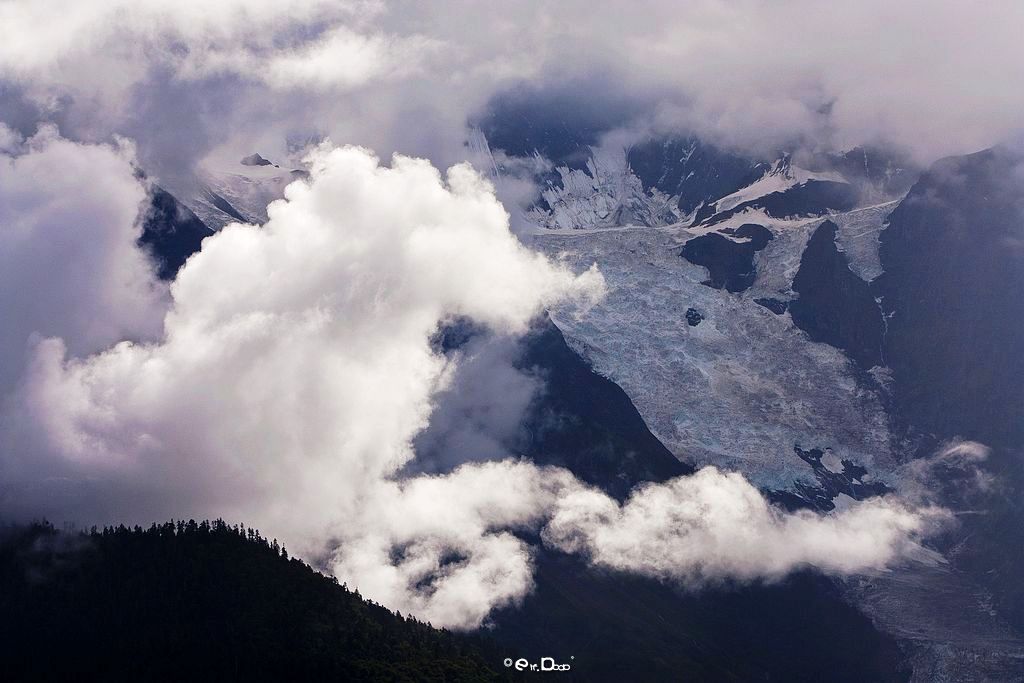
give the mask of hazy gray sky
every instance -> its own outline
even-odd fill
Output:
[[[464,122],[496,93],[517,83],[556,84],[587,76],[593,108],[626,95],[646,103],[639,125],[660,130],[691,129],[730,144],[756,147],[799,138],[814,144],[843,148],[884,138],[911,148],[922,161],[986,147],[1018,132],[1024,104],[1024,52],[1017,33],[1024,22],[1024,4],[998,1],[979,3],[866,0],[848,3],[720,1],[597,3],[579,1],[495,3],[342,2],[322,0],[226,0],[222,2],[135,0],[86,0],[72,4],[51,0],[16,1],[0,4],[0,73],[39,113],[62,121],[68,136],[97,140],[116,132],[138,138],[142,159],[154,165],[184,164],[220,145],[281,156],[287,134],[327,133],[337,142],[365,145],[386,156],[394,151],[427,156],[443,167],[463,157]]]

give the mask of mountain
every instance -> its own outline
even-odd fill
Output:
[[[493,616],[497,626],[491,633],[506,649],[529,659],[554,653],[560,662],[572,658],[573,671],[584,681],[879,681],[906,681],[912,673],[895,638],[877,630],[872,621],[846,602],[830,580],[807,571],[769,585],[725,585],[689,592],[651,579],[596,569],[581,559],[541,549],[537,559],[536,588],[518,608],[504,610]]]
[[[826,220],[817,227],[807,243],[792,285],[797,297],[789,306],[789,312],[794,324],[806,333],[812,340],[828,344],[841,350],[865,370],[882,364],[882,342],[885,331],[883,318],[879,306],[871,292],[871,286],[850,269],[846,256],[839,249],[836,242],[838,227],[831,221]]]
[[[888,321],[885,342],[886,361],[893,373],[902,417],[919,428],[942,437],[956,435],[994,445],[1020,447],[1024,442],[1024,383],[1024,359],[1021,343],[1024,326],[1024,302],[1018,294],[1024,287],[1024,158],[1006,149],[999,148],[937,162],[926,172],[889,216],[888,227],[881,235],[880,257],[885,273],[876,286]],[[942,339],[942,344],[921,344],[924,339]]]
[[[147,529],[118,527],[87,532],[59,531],[45,524],[0,528],[0,647],[6,680],[232,680],[506,681],[495,646],[479,639],[438,630],[367,601],[334,580],[321,575],[254,530],[213,522],[187,522],[156,524]]]
[[[526,456],[538,464],[564,467],[586,482],[621,500],[638,484],[649,481],[663,481],[693,472],[693,468],[680,461],[652,435],[639,414],[622,389],[598,373],[568,346],[562,333],[547,316],[542,316],[522,338],[516,341],[510,355],[508,366],[541,384],[521,415],[519,428],[498,438],[497,457]],[[466,448],[464,443],[444,436],[447,420],[434,420],[415,440],[417,459],[413,464],[432,472],[450,471],[463,460],[445,460],[454,451]],[[434,337],[435,349],[449,355],[477,344],[488,344],[488,333],[463,318],[443,326]],[[473,417],[460,415],[456,421],[474,422]]]
[[[895,640],[877,630],[868,619],[849,606],[829,580],[807,574],[771,586],[723,587],[693,594],[655,580],[599,571],[578,558],[545,549],[535,538],[536,588],[521,609],[508,609],[495,614],[486,635],[498,642],[502,652],[536,661],[541,657],[569,654],[578,680],[620,680],[627,674],[640,679],[661,680],[685,670],[692,680],[744,679],[755,674],[772,680],[904,680]],[[651,432],[624,390],[598,372],[573,348],[551,318],[542,318],[516,345],[511,355],[513,367],[543,381],[543,388],[527,408],[521,429],[503,440],[503,452],[528,456],[539,464],[559,465],[622,500],[637,483],[665,480],[694,471],[692,467],[676,458]],[[488,341],[486,331],[465,320],[456,320],[440,329],[433,339],[436,351],[449,354]],[[417,441],[418,460],[431,463],[430,427]],[[775,631],[788,634],[784,641],[766,636]],[[787,606],[798,603],[804,606],[794,611]]]
[[[982,499],[953,480],[964,507],[983,508],[984,514],[963,517],[964,535],[949,542],[957,561],[993,591],[996,608],[1024,633],[1024,553],[1009,550],[1024,547],[1024,384],[1024,303],[1019,295],[1024,279],[1024,158],[1018,150],[995,148],[969,155],[940,160],[927,170],[892,214],[881,241],[881,261],[885,271],[875,286],[887,319],[883,351],[894,380],[894,412],[901,425],[919,438],[924,446],[956,438],[978,441],[989,448],[988,466],[996,480]]]
[[[628,164],[645,187],[657,189],[667,195],[678,197],[678,207],[683,215],[693,214],[698,208],[730,194],[749,184],[749,179],[764,170],[762,163],[754,159],[720,149],[693,136],[680,138],[652,138],[634,145],[628,151]]]
[[[215,231],[232,222],[259,224],[267,221],[266,206],[283,196],[284,188],[292,182],[308,175],[301,167],[283,168],[255,152],[238,160],[220,158],[207,161],[196,169],[194,174],[160,179],[170,193],[210,229]]]
[[[530,214],[531,219],[544,227],[569,229],[611,227],[627,224],[648,225],[663,225],[678,221],[681,216],[677,208],[678,200],[655,189],[645,189],[641,181],[631,170],[624,150],[610,151],[598,150],[588,159],[584,168],[575,170],[564,165],[556,168],[557,177],[549,180],[538,205]]]
[[[165,280],[172,279],[189,256],[199,250],[203,239],[212,234],[210,228],[176,198],[158,185],[152,185],[150,193],[150,204],[142,219],[142,232],[138,241],[154,261],[158,277]]]
[[[832,210],[847,211],[857,205],[859,194],[857,186],[836,172],[813,172],[793,164],[787,154],[769,165],[760,163],[739,189],[700,206],[695,213],[693,222],[697,224],[714,225],[737,215],[760,213],[768,217],[780,219],[820,215]]]
[[[573,145],[558,147],[558,126],[519,145],[522,154],[549,154],[565,163],[537,178],[543,190],[523,241],[577,269],[597,263],[609,285],[609,296],[581,318],[556,309],[508,353],[515,369],[545,381],[517,431],[495,436],[501,451],[564,467],[622,500],[636,483],[667,479],[707,464],[740,471],[782,507],[832,510],[844,497],[861,498],[926,485],[960,516],[960,526],[935,541],[946,561],[913,561],[890,572],[838,581],[803,574],[776,586],[723,586],[693,594],[648,579],[598,572],[583,561],[546,550],[537,551],[537,589],[521,608],[495,614],[491,634],[510,651],[577,656],[573,667],[589,680],[621,678],[620,665],[656,681],[686,670],[698,681],[767,676],[769,680],[886,679],[1007,680],[1024,674],[1024,596],[1021,557],[1005,549],[1023,545],[1020,362],[1020,209],[1016,158],[1004,149],[951,159],[920,172],[894,152],[862,149],[827,155],[782,154],[772,161],[743,158],[690,138],[652,141],[617,153],[592,147],[599,136],[581,133]],[[934,458],[955,437],[975,439],[992,448],[989,462]],[[438,332],[438,350],[451,353],[486,333],[457,323]],[[991,478],[997,483],[982,492],[970,484]],[[501,163],[490,170],[500,181]]]
[[[600,374],[621,386],[653,434],[683,463],[738,469],[781,505],[831,510],[840,496],[863,497],[927,485],[946,506],[960,513],[960,526],[934,542],[947,562],[904,565],[891,575],[842,582],[843,598],[865,612],[883,632],[895,635],[916,680],[1005,680],[1024,674],[1020,554],[1006,551],[1024,544],[1022,420],[1024,408],[1019,380],[1023,329],[1019,299],[1022,184],[1017,157],[1002,149],[942,161],[920,173],[897,154],[864,149],[832,155],[783,155],[772,162],[750,160],[747,174],[717,175],[689,199],[692,213],[671,224],[636,223],[598,229],[588,220],[553,231],[542,220],[526,239],[535,248],[582,270],[596,262],[609,284],[609,296],[581,318],[551,311],[568,344]],[[644,170],[643,192],[678,192],[693,142],[659,143],[666,152]],[[987,461],[955,454],[938,457],[958,438],[977,440],[992,450]],[[978,492],[972,483],[992,480],[990,489]]]

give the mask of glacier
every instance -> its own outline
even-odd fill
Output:
[[[813,342],[784,315],[776,315],[753,300],[765,296],[787,295],[806,240],[822,220],[766,224],[776,237],[757,257],[759,274],[752,288],[737,294],[703,285],[708,272],[678,255],[684,241],[695,234],[682,225],[663,228],[640,227],[553,233],[538,228],[529,238],[531,246],[581,272],[596,262],[610,288],[606,299],[579,318],[556,308],[551,316],[572,346],[600,373],[623,387],[655,435],[680,459],[698,465],[712,465],[740,471],[764,489],[791,490],[797,482],[815,485],[814,470],[794,453],[794,446],[831,448],[836,457],[860,464],[882,482],[891,481],[897,462],[888,420],[876,387],[866,386],[843,353],[830,346]],[[703,315],[700,325],[690,327],[684,317],[689,307]]]

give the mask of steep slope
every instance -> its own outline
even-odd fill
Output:
[[[154,185],[151,189],[150,206],[143,219],[142,232],[138,243],[144,247],[153,259],[156,266],[158,276],[163,280],[171,279],[189,256],[199,250],[203,239],[212,234],[211,230],[190,210],[164,189]]]
[[[496,614],[493,636],[512,653],[536,661],[541,656],[552,656],[558,661],[572,661],[573,672],[583,681],[851,681],[906,681],[910,671],[900,663],[901,653],[894,639],[879,632],[866,617],[846,603],[828,579],[808,573],[795,575],[777,584],[709,587],[702,591],[684,591],[653,580],[591,568],[577,558],[541,550],[538,557],[537,588],[521,606]]]
[[[0,651],[7,680],[70,680],[84,677],[96,680],[267,680],[466,681],[501,680],[499,656],[482,641],[441,631],[368,602],[335,581],[317,573],[250,529],[190,521],[155,525],[147,530],[119,528],[86,533],[57,531],[47,526],[2,529],[0,548]]]
[[[481,425],[481,431],[498,442],[492,457],[527,456],[539,464],[565,467],[583,480],[623,500],[633,487],[644,481],[662,481],[694,471],[674,456],[649,430],[622,388],[598,374],[568,346],[560,330],[545,316],[514,346],[500,368],[484,364],[483,372],[520,372],[519,381],[531,381],[535,391],[522,413],[513,416],[518,425],[505,434]],[[469,405],[453,419],[434,419],[414,443],[419,458],[412,465],[430,472],[449,471],[468,457],[479,459],[487,449],[479,440],[445,437],[453,422],[474,423],[476,405]],[[435,337],[435,349],[450,354],[476,344],[493,343],[486,332],[461,319],[442,327]],[[460,380],[456,390],[475,397],[481,383],[478,373]],[[445,402],[441,401],[438,410],[446,409]]]
[[[888,228],[881,235],[881,260],[885,273],[876,285],[889,320],[885,341],[885,355],[894,374],[902,417],[920,428],[939,435],[957,434],[989,443],[1020,447],[1024,441],[1024,337],[1024,229],[1024,160],[1007,150],[995,149],[936,162],[890,215]],[[922,340],[942,340],[933,345]]]
[[[872,478],[884,483],[896,469],[888,421],[881,398],[855,376],[845,355],[834,347],[812,341],[786,314],[778,315],[756,302],[765,297],[792,299],[791,284],[804,247],[819,221],[800,223],[766,222],[774,237],[756,256],[754,285],[738,294],[705,285],[709,271],[680,257],[681,244],[693,237],[696,230],[638,228],[553,234],[540,228],[531,238],[534,247],[581,270],[596,262],[610,287],[608,297],[579,318],[553,311],[553,318],[572,348],[625,391],[654,435],[679,458],[694,465],[712,464],[741,471],[764,489],[798,491],[797,482],[815,489],[820,484],[813,465],[798,456],[793,447],[831,449],[837,458],[864,467]],[[697,327],[688,323],[686,313],[690,308],[702,317]]]
[[[699,207],[731,194],[748,185],[752,177],[756,177],[761,165],[756,160],[716,148],[692,136],[681,138],[653,138],[632,146],[628,153],[628,163],[646,188],[654,188],[669,196],[678,197],[678,208],[683,215],[690,215]]]
[[[880,310],[871,293],[869,284],[858,277],[849,267],[845,254],[839,251],[836,242],[838,228],[832,221],[825,221],[816,228],[803,253],[792,287],[799,296],[789,304],[789,312],[795,324],[807,333],[813,340],[829,344],[842,350],[865,370],[881,364],[883,321]]]
[[[883,349],[895,381],[895,414],[905,429],[924,432],[924,446],[956,437],[976,440],[992,449],[987,464],[996,481],[984,497],[965,497],[961,507],[981,512],[963,517],[965,543],[954,548],[958,564],[993,588],[997,609],[1024,633],[1024,555],[1018,550],[1024,546],[1024,335],[1024,302],[1019,295],[1024,282],[1024,158],[1016,151],[998,148],[938,162],[924,175],[890,217],[888,227],[882,235],[881,262],[885,272],[876,283],[888,321]]]
[[[621,499],[637,484],[646,481],[661,481],[693,472],[692,468],[675,458],[665,446],[653,436],[624,391],[614,383],[598,374],[579,356],[570,349],[561,332],[550,320],[545,320],[524,340],[520,366],[531,370],[544,381],[544,390],[525,418],[525,437],[514,451],[529,455],[535,462],[565,467],[582,479]]]

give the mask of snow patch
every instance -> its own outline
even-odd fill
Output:
[[[714,205],[716,214],[727,211],[743,203],[777,192],[782,192],[812,180],[846,183],[845,179],[838,174],[831,172],[815,172],[791,165],[787,156],[776,161],[759,179],[739,190],[718,200]]]

